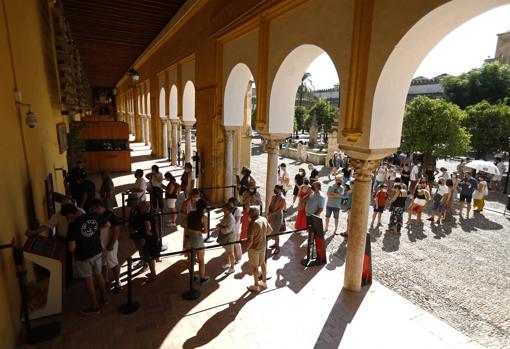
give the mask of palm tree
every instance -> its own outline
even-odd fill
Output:
[[[313,93],[314,87],[313,83],[311,79],[311,73],[307,72],[306,71],[301,80],[301,82],[298,88],[298,106],[303,106],[303,100],[305,96],[308,96],[313,98]]]

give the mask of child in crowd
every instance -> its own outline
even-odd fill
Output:
[[[376,216],[378,219],[378,225],[381,224],[381,218],[382,214],[384,211],[388,197],[387,185],[383,184],[378,186],[377,191],[374,196],[374,209],[371,224],[371,226],[373,226]]]

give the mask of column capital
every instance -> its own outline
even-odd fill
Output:
[[[264,140],[265,150],[270,154],[277,154],[279,150],[279,146],[286,141],[284,140],[291,136],[290,134],[286,134],[264,133],[260,133],[260,134]]]
[[[231,127],[224,127],[225,134],[225,138],[227,142],[232,142],[236,131],[240,129],[241,128]]]
[[[181,122],[183,126],[184,126],[186,130],[190,130],[193,126],[195,123],[195,121],[184,120]]]
[[[373,171],[377,169],[380,163],[380,160],[363,160],[351,158],[349,160],[349,165],[353,167],[355,171],[354,177],[356,181],[365,182],[370,182]]]
[[[171,118],[167,119],[174,125],[176,125],[176,126],[180,124],[181,122],[181,120],[177,118]]]

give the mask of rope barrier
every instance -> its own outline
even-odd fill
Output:
[[[193,300],[200,297],[200,291],[194,287],[194,266],[196,258],[196,252],[200,250],[204,250],[212,249],[234,244],[246,242],[249,239],[241,239],[236,241],[202,247],[195,249],[195,248],[167,253],[160,254],[159,257],[169,257],[186,253],[190,253],[189,274],[189,289],[182,293],[183,298],[189,300]],[[132,263],[135,261],[140,261],[144,259],[138,257],[128,257],[127,262],[127,301],[119,307],[119,312],[123,314],[130,314],[138,310],[140,306],[139,302],[133,301],[132,288]],[[277,236],[284,235],[306,231],[309,231],[305,228],[301,229],[297,229],[288,231],[273,233],[266,236],[266,238]]]

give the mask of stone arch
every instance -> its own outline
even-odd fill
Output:
[[[243,63],[237,63],[231,71],[226,83],[224,95],[223,110],[223,126],[238,127],[243,126],[245,115],[245,103],[247,90],[254,80],[251,72],[247,65]]]
[[[165,117],[166,115],[165,103],[166,97],[166,92],[163,86],[160,91],[159,102],[159,116],[161,117]]]
[[[172,85],[170,89],[169,100],[169,117],[174,119],[178,117],[178,91],[176,85]]]
[[[188,80],[185,85],[183,95],[183,110],[182,108],[183,116],[183,121],[195,121],[195,87],[192,81]]]
[[[269,102],[269,123],[268,132],[278,134],[290,134],[293,130],[293,122],[296,93],[302,77],[311,63],[318,57],[325,52],[322,48],[311,44],[303,44],[292,50],[285,58],[279,67],[272,84]]]
[[[368,146],[372,149],[379,149],[398,148],[400,144],[402,123],[406,99],[410,83],[417,69],[427,54],[433,49],[435,45],[449,33],[467,21],[485,12],[502,5],[509,4],[509,0],[453,0],[436,8],[425,15],[410,28],[395,46],[385,63],[383,68],[378,78],[373,100],[371,122],[370,142]],[[376,132],[383,128],[386,132]],[[384,127],[391,124],[394,127]]]

